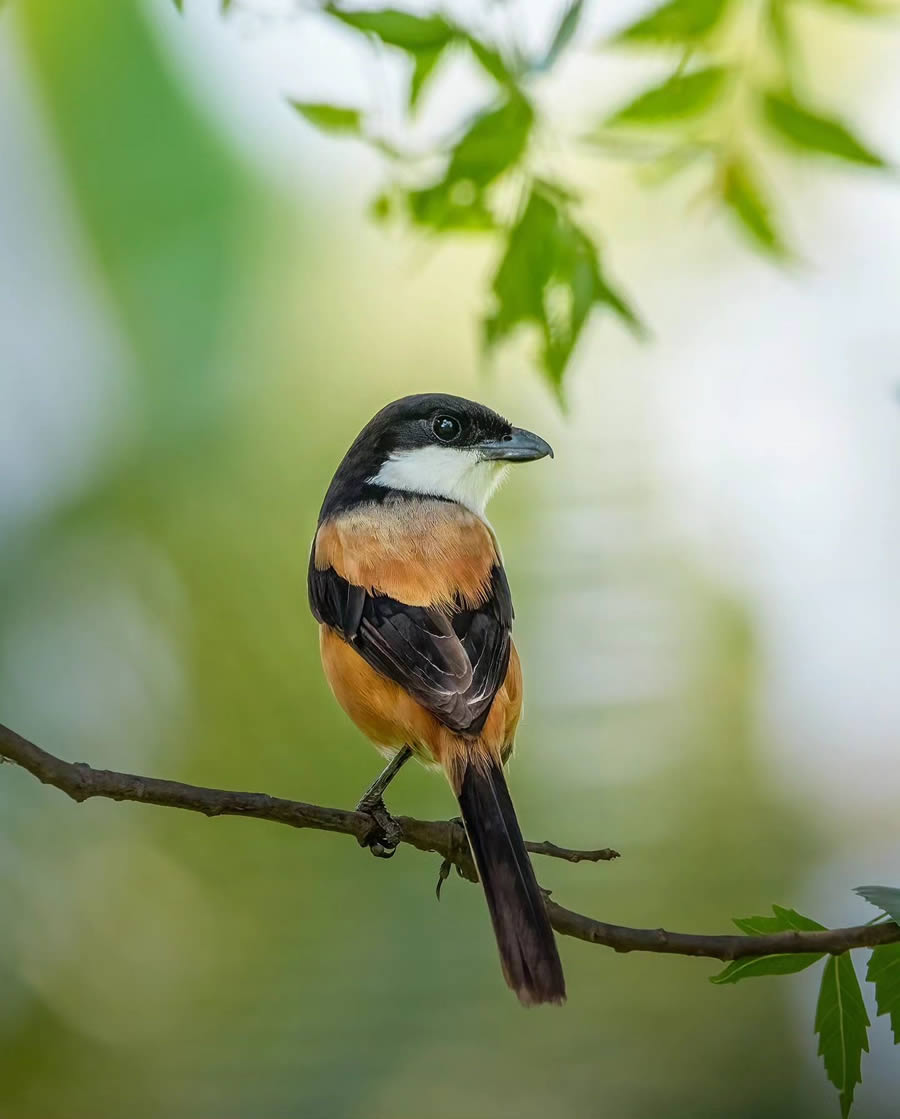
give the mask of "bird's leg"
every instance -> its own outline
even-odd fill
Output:
[[[367,789],[358,803],[356,810],[362,812],[368,812],[371,808],[379,805],[383,806],[383,795],[389,785],[403,766],[412,756],[412,749],[408,746],[403,746],[394,756],[378,777]]]
[[[357,805],[355,810],[370,816],[376,825],[359,844],[369,847],[373,855],[382,858],[392,858],[400,839],[400,829],[388,812],[384,804],[383,795],[388,786],[403,766],[412,756],[412,751],[409,746],[403,746],[394,756],[376,780],[370,785]]]
[[[460,850],[457,846],[456,835],[458,834],[455,828],[452,833],[450,855],[442,861],[436,886],[436,897],[440,902],[442,886],[455,865],[458,876],[477,882],[477,877],[473,877],[471,871],[464,871],[462,864],[457,860],[457,856],[465,853],[471,855],[462,817],[453,817],[447,822],[452,825],[458,825],[462,831],[464,848]]]

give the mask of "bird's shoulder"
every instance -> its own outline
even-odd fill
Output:
[[[323,519],[318,526],[311,559],[317,570],[331,569],[351,584],[410,605],[452,610],[458,604],[477,608],[490,594],[493,569],[503,564],[492,528],[479,516],[456,502],[420,497],[398,499],[362,503]]]

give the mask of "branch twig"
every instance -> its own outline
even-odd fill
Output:
[[[366,814],[253,793],[223,790],[93,768],[86,764],[65,762],[0,724],[0,760],[8,760],[28,771],[41,782],[56,787],[79,803],[95,796],[188,810],[210,816],[227,815],[251,817],[295,827],[329,831],[365,840],[374,823]],[[779,953],[838,952],[900,941],[900,926],[892,922],[821,931],[793,931],[756,936],[686,934],[657,929],[639,929],[609,924],[564,908],[547,897],[547,906],[553,928],[559,933],[624,952],[642,951],[714,958],[724,961]],[[472,878],[474,870],[462,827],[456,821],[426,821],[397,816],[402,842],[426,852],[433,852],[457,866],[465,877]],[[526,844],[530,852],[571,862],[612,860],[619,856],[613,849],[582,850],[563,848],[548,842]]]

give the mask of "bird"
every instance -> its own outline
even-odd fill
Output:
[[[308,587],[311,612],[319,624],[320,652],[325,675],[338,704],[390,763],[356,806],[376,821],[369,843],[375,855],[391,857],[400,833],[386,810],[382,794],[411,756],[444,774],[455,795],[489,911],[506,982],[525,1006],[565,1002],[565,979],[554,936],[509,793],[503,769],[512,752],[523,701],[522,671],[512,636],[513,602],[496,535],[486,517],[486,506],[510,465],[554,456],[550,444],[479,403],[442,392],[406,396],[384,406],[359,432],[334,474],[321,507],[309,560]]]

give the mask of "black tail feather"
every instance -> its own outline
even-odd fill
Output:
[[[457,795],[470,844],[488,904],[506,981],[523,1004],[562,1003],[565,999],[565,982],[554,937],[514,810],[501,766],[493,762],[489,768],[467,765]]]

